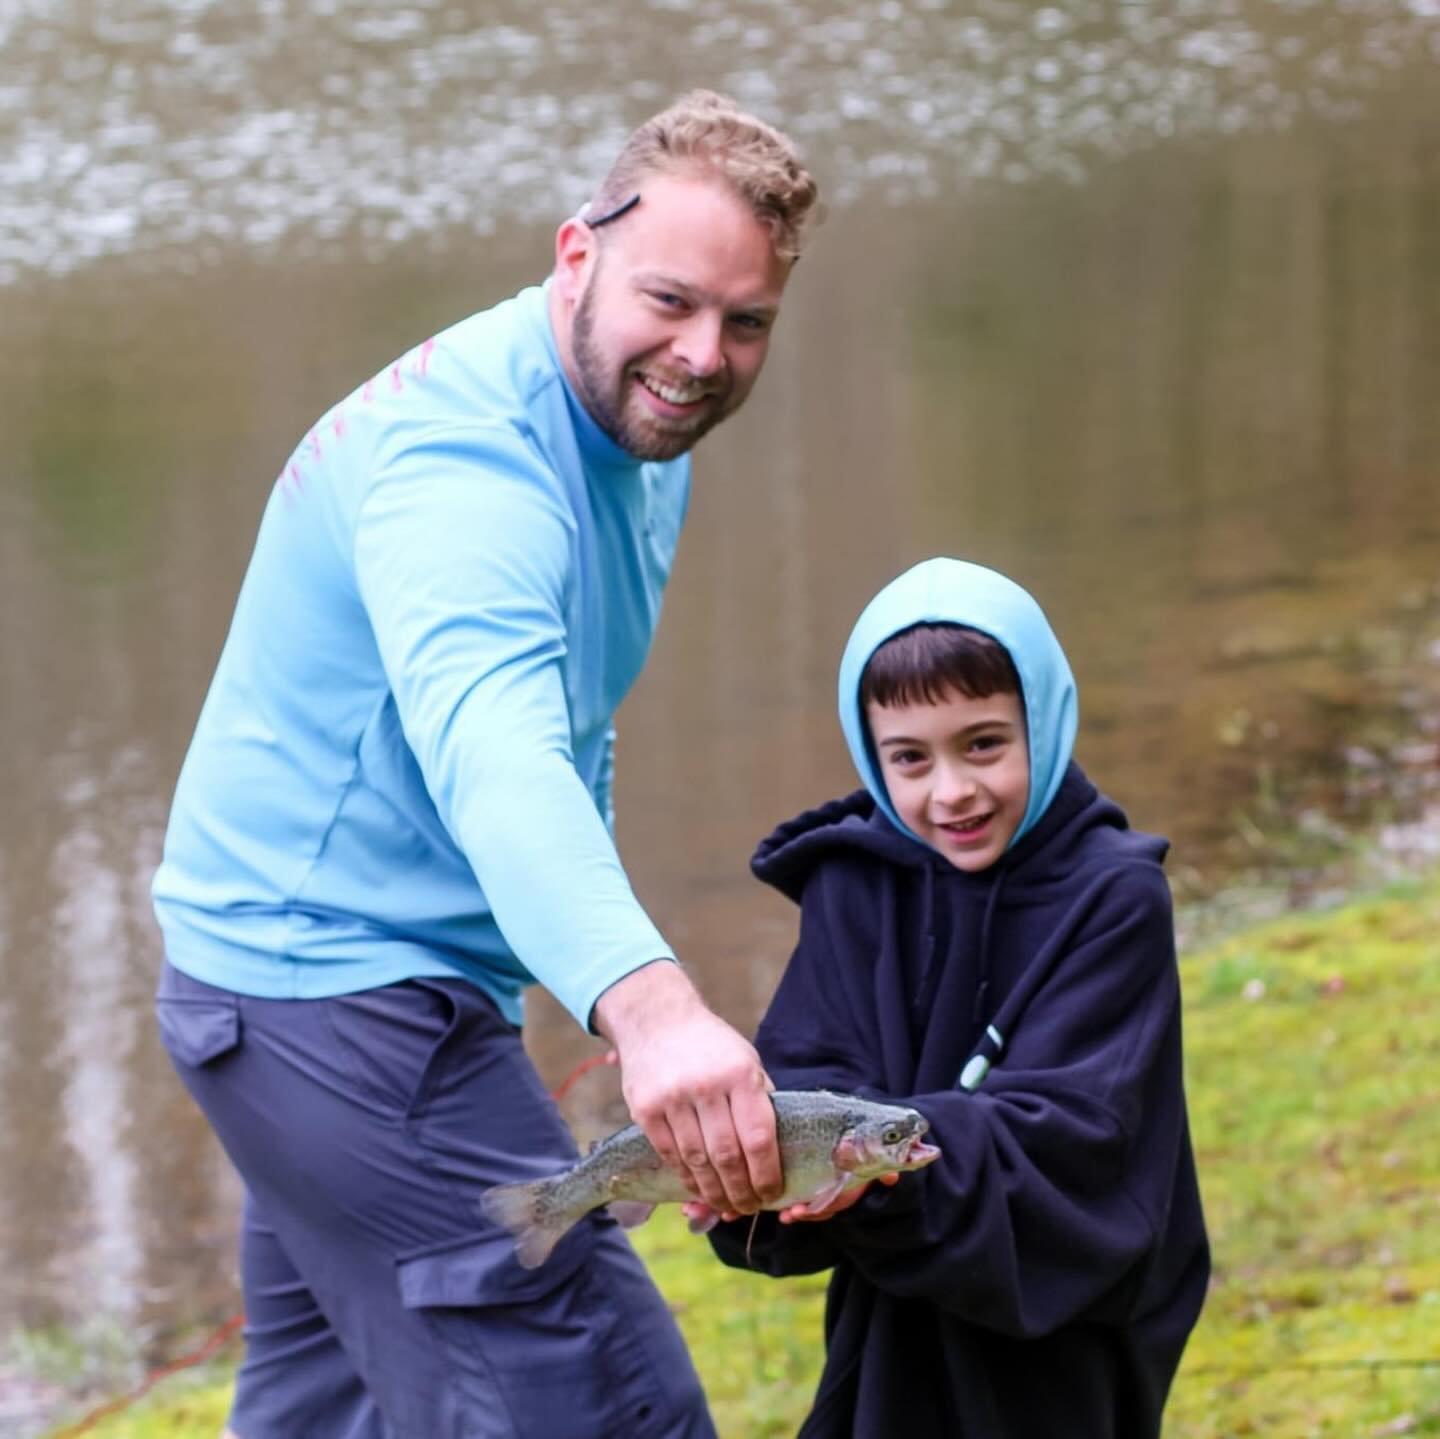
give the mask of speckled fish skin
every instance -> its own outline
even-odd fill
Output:
[[[846,1189],[885,1173],[921,1168],[939,1156],[939,1150],[921,1142],[930,1125],[916,1110],[826,1091],[783,1091],[772,1094],[785,1182],[785,1193],[766,1207],[777,1211],[804,1202],[821,1209]],[[665,1166],[638,1126],[632,1124],[596,1144],[577,1164],[555,1176],[523,1184],[496,1186],[481,1199],[485,1214],[515,1235],[519,1262],[529,1269],[543,1263],[563,1234],[591,1210],[615,1201],[631,1206],[686,1201],[694,1198],[675,1173]]]

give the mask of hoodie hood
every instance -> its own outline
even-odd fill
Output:
[[[752,873],[798,904],[810,875],[821,860],[838,852],[863,852],[908,869],[920,869],[945,861],[927,846],[919,850],[907,834],[899,832],[878,809],[870,793],[859,790],[808,811],[782,824],[761,842],[751,860]]]
[[[881,811],[898,831],[929,851],[930,847],[902,823],[893,807],[876,764],[860,697],[860,680],[872,653],[892,636],[921,623],[947,623],[967,626],[990,636],[1006,648],[1020,678],[1027,728],[1030,783],[1026,811],[1009,845],[1012,850],[1046,812],[1060,787],[1071,759],[1078,720],[1077,690],[1067,659],[1040,606],[1020,585],[991,569],[956,559],[938,557],[918,564],[883,588],[862,612],[850,636],[840,666],[838,700],[841,725],[857,772]]]

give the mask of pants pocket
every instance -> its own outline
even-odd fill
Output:
[[[402,1259],[397,1266],[403,1305],[423,1313],[455,1376],[464,1412],[456,1415],[456,1439],[528,1439],[564,1435],[568,1439],[662,1439],[714,1436],[697,1380],[688,1385],[658,1374],[656,1343],[678,1342],[670,1315],[652,1288],[648,1306],[627,1308],[607,1287],[594,1224],[584,1222],[563,1239],[547,1263],[529,1271],[518,1266],[509,1235],[489,1232]],[[681,1375],[690,1368],[682,1347],[678,1355]]]
[[[156,997],[156,1016],[162,1040],[173,1061],[178,1065],[193,1068],[202,1067],[235,1049],[240,1041],[240,1016],[238,996],[195,981],[167,964]]]
[[[329,997],[316,1003],[332,1051],[351,1081],[380,1112],[404,1117],[422,1107],[451,1047],[467,1023],[461,998],[440,983],[412,979],[387,986]]]

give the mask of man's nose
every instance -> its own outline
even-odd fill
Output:
[[[717,374],[723,369],[725,362],[723,343],[723,316],[702,311],[692,315],[672,341],[672,351],[676,359],[695,377],[704,378]]]

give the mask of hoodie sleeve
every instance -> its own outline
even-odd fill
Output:
[[[1162,1236],[1186,1133],[1180,1059],[1179,994],[1168,887],[1159,868],[1137,865],[1111,872],[1094,886],[1045,983],[1022,1017],[1003,1059],[974,1095],[954,1089],[892,1097],[912,1104],[929,1118],[942,1158],[890,1190],[875,1188],[853,1209],[822,1226],[826,1242],[883,1292],[925,1300],[967,1321],[1017,1338],[1044,1335],[1078,1318],[1115,1322],[1127,1318],[1142,1290],[1147,1263]],[[778,1086],[790,1078],[768,1043],[760,1049]],[[765,1025],[772,1036],[784,1023],[772,1012]],[[859,1033],[875,1025],[856,1015]]]
[[[875,1082],[880,1072],[876,1057],[884,1043],[876,1016],[870,979],[876,935],[875,906],[867,901],[866,866],[849,859],[837,859],[817,872],[830,882],[809,882],[803,888],[799,942],[761,1023],[755,1042],[777,1089],[826,1089],[884,1099],[888,1097]],[[773,1212],[717,1226],[710,1234],[713,1249],[726,1264],[776,1276],[811,1273],[833,1266],[843,1255],[834,1242],[834,1222],[781,1225]]]

